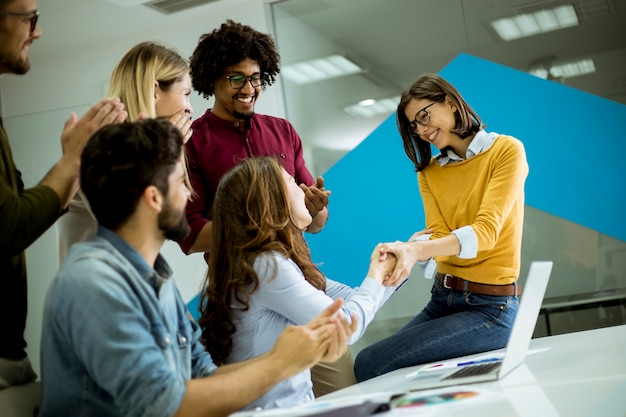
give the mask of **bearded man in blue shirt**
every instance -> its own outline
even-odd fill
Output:
[[[342,301],[334,304],[305,326],[292,326],[283,333],[270,352],[248,361],[217,367],[202,346],[198,325],[189,318],[185,304],[175,286],[171,269],[159,253],[165,239],[179,239],[189,232],[184,209],[191,192],[186,185],[182,159],[183,139],[179,130],[167,121],[148,119],[139,122],[111,125],[97,131],[86,146],[81,159],[81,186],[99,223],[97,235],[91,241],[76,244],[71,249],[46,298],[42,337],[42,369],[43,401],[40,417],[57,416],[226,416],[258,398],[281,380],[296,374],[322,360],[333,361],[346,352],[348,338],[356,328],[334,315]]]

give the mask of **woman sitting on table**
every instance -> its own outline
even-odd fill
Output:
[[[398,286],[384,286],[382,282],[395,265],[395,257],[391,256],[384,261],[379,260],[379,246],[373,251],[368,272],[360,287],[353,288],[326,278],[313,263],[302,233],[312,220],[305,204],[305,193],[274,157],[246,158],[224,175],[219,184],[213,206],[213,229],[208,274],[201,296],[199,323],[203,330],[203,337],[208,349],[216,363],[230,363],[242,361],[268,352],[281,332],[288,326],[307,322],[338,298],[345,300],[341,312],[347,317],[357,321],[358,327],[349,342],[354,343],[362,334],[375,313],[394,292]],[[294,406],[314,399],[310,372],[308,370],[280,383],[247,408],[272,408]]]
[[[435,275],[430,301],[424,309],[395,334],[362,350],[355,360],[355,375],[358,381],[363,381],[396,369],[501,348],[507,343],[519,303],[520,288],[517,284],[520,268],[524,205],[524,183],[529,171],[523,144],[513,137],[485,131],[481,119],[450,83],[434,73],[421,76],[402,96],[397,111],[397,122],[406,153],[415,166],[426,218],[426,227],[432,231],[431,235],[415,236],[407,242],[395,242],[381,245],[381,258],[392,252],[397,258],[397,264],[389,283],[407,276],[416,262],[420,262],[428,275]],[[437,156],[431,158],[431,149],[433,145],[441,151]]]

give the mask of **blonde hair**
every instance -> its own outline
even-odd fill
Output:
[[[155,80],[163,91],[167,91],[171,85],[183,79],[185,75],[189,73],[189,67],[186,61],[174,50],[154,42],[142,42],[130,49],[122,58],[115,68],[111,76],[108,92],[108,97],[119,97],[126,109],[129,121],[136,121],[142,112],[146,118],[156,118],[155,101]]]

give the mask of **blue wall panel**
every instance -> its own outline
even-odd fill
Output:
[[[626,242],[626,168],[621,161],[626,154],[626,106],[555,82],[540,79],[529,74],[462,53],[439,73],[452,82],[488,125],[486,129],[515,136],[524,143],[530,168],[526,186],[526,204]]]
[[[417,177],[412,164],[405,155],[396,127],[395,118],[389,118],[355,149],[346,155],[324,175],[326,187],[332,191],[330,198],[328,223],[319,234],[306,234],[314,260],[328,277],[354,286],[359,285],[366,274],[371,252],[378,242],[408,239],[413,232],[422,229],[424,224],[424,213],[418,190]]]
[[[625,191],[626,169],[620,160],[626,155],[626,135],[622,126],[626,119],[626,106],[469,55],[461,54],[439,73],[456,86],[488,126],[487,130],[515,136],[524,143],[530,168],[526,186],[526,204],[626,242],[626,200]],[[393,114],[358,147],[344,157],[325,174],[326,186],[332,190],[329,221],[325,229],[317,235],[307,235],[314,259],[327,276],[351,285],[358,285],[367,271],[367,261],[373,247],[379,241],[406,240],[412,232],[424,228],[424,216],[414,171],[405,154]]]
[[[439,73],[455,85],[488,126],[487,130],[515,136],[524,143],[530,168],[526,186],[526,204],[626,242],[626,169],[622,161],[626,154],[626,106],[553,82],[540,79],[523,72],[465,54],[460,54]],[[343,158],[324,175],[327,188],[332,191],[329,207],[330,215],[326,227],[317,235],[306,234],[314,260],[328,277],[353,286],[359,285],[366,273],[370,254],[377,242],[407,239],[413,232],[424,228],[424,215],[414,169],[404,152],[395,122],[394,113],[357,147]],[[197,299],[190,301],[190,310],[196,315]]]

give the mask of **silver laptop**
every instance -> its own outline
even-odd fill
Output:
[[[504,355],[501,359],[480,363],[458,366],[439,371],[427,371],[419,372],[413,377],[409,378],[400,385],[406,390],[417,390],[447,386],[492,381],[500,379],[524,362],[540,310],[553,265],[553,261],[535,261],[531,263],[527,279],[522,293],[519,307]]]

